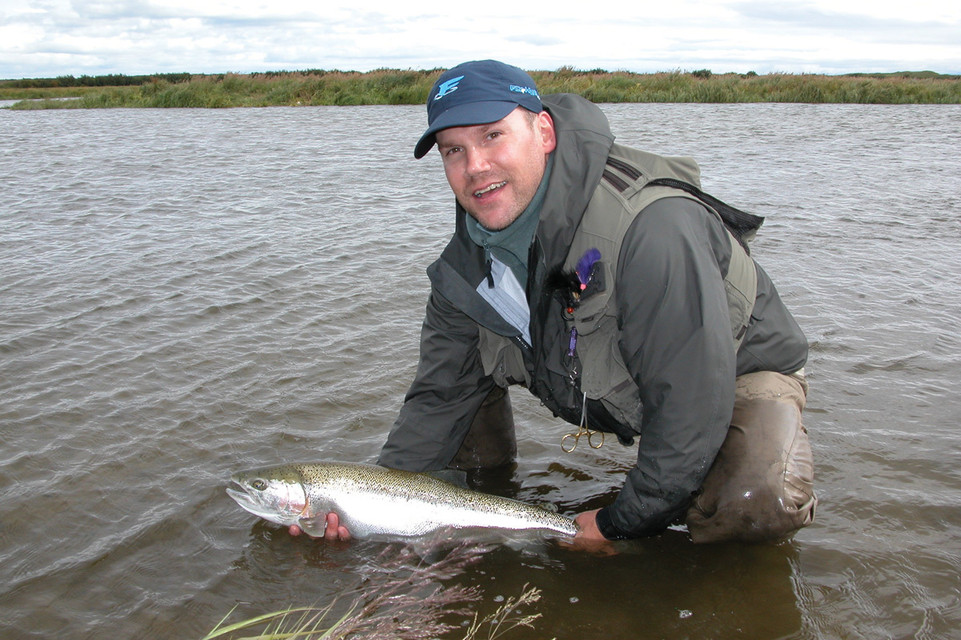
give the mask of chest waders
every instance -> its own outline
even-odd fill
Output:
[[[594,277],[604,288],[583,299],[580,304],[565,314],[569,329],[576,331],[576,353],[579,360],[580,388],[588,399],[600,400],[617,421],[639,432],[641,411],[639,391],[620,353],[616,315],[617,284],[615,278],[617,262],[624,236],[634,219],[649,205],[662,198],[683,197],[698,202],[724,223],[731,250],[731,259],[724,277],[734,349],[738,349],[747,329],[757,292],[757,272],[746,245],[764,219],[730,207],[699,190],[699,170],[693,159],[663,157],[615,144],[611,149],[602,179],[595,191],[575,233],[564,266],[565,270],[573,270],[584,253],[594,248],[600,252],[600,259],[595,265]],[[479,349],[485,372],[500,386],[518,383],[532,386],[521,349],[508,338],[481,327]]]

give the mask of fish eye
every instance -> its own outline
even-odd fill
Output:
[[[251,487],[259,491],[264,491],[268,486],[266,481],[262,479],[258,478],[251,481]]]

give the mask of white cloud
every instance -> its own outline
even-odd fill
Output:
[[[707,68],[714,71],[807,72],[888,71],[930,69],[947,73],[961,73],[961,4],[927,0],[905,3],[852,0],[797,0],[789,2],[681,0],[656,6],[637,5],[638,10],[587,14],[582,3],[555,2],[550,7],[504,0],[440,9],[435,1],[417,0],[372,5],[342,0],[273,2],[233,0],[36,0],[28,5],[20,0],[0,0],[0,78],[116,73],[190,72],[205,73],[314,68],[368,70],[381,67],[418,68],[447,67],[467,59],[496,57],[529,69],[555,69],[561,66],[648,71]]]

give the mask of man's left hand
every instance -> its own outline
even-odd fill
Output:
[[[600,509],[579,513],[575,518],[578,530],[571,545],[574,549],[582,550],[603,555],[615,555],[616,551],[611,543],[600,531],[596,522],[596,515]]]

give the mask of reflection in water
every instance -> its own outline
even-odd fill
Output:
[[[724,545],[695,548],[684,533],[676,530],[644,543],[619,543],[616,556],[599,556],[563,550],[554,543],[502,545],[491,548],[418,549],[388,543],[364,542],[328,545],[302,537],[292,538],[284,529],[258,521],[251,529],[249,542],[231,569],[258,584],[307,584],[322,577],[343,608],[355,597],[371,598],[388,582],[405,579],[413,565],[423,569],[405,591],[420,591],[428,580],[480,590],[486,597],[471,608],[482,616],[493,613],[505,599],[533,587],[541,591],[543,606],[534,631],[517,631],[514,637],[608,637],[616,640],[643,637],[792,637],[803,628],[795,589],[798,573],[798,545],[790,543],[777,546]],[[242,617],[265,613],[257,601],[243,604]]]
[[[573,552],[546,554],[501,547],[487,555],[472,580],[490,594],[510,594],[527,583],[542,589],[544,602],[551,603],[538,623],[536,632],[523,637],[538,638],[550,637],[567,638],[603,637],[615,639],[675,637],[706,638],[742,637],[763,638],[791,637],[803,628],[795,587],[798,550],[791,544],[774,547],[723,545],[706,549],[693,546],[684,532],[670,531],[659,538],[638,543],[618,543],[619,554],[605,557]],[[488,600],[480,605],[481,610],[492,605]]]

